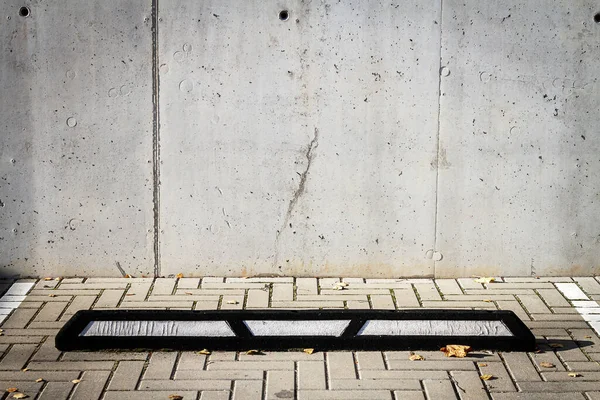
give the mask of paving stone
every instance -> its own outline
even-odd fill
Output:
[[[349,310],[350,309],[370,309],[370,305],[368,300],[349,300],[345,302]]]
[[[352,352],[328,352],[326,356],[329,379],[333,380],[336,379],[353,379],[357,378],[354,359]]]
[[[254,381],[236,381],[234,386],[233,399],[236,400],[262,400],[263,386],[262,380],[258,380]],[[228,397],[225,398],[228,399]]]
[[[154,379],[161,380],[170,379],[172,373],[174,369],[177,357],[177,353],[173,352],[155,352],[151,354],[150,361],[146,370],[144,374],[144,379]]]
[[[461,289],[456,280],[452,279],[436,279],[435,282],[437,286],[444,296],[451,295],[463,295],[462,289]]]
[[[305,309],[333,308],[337,308],[344,309],[344,301],[304,301],[282,302],[273,302],[271,306],[272,308],[276,308]]]
[[[327,390],[300,390],[298,393],[298,400],[340,400],[342,399],[347,400],[392,400],[392,396],[391,391],[383,390]]]
[[[108,390],[102,400],[168,400],[170,395],[176,394],[181,396],[185,400],[196,400],[198,396],[198,391],[179,391],[175,392],[171,391],[117,391],[112,392]],[[201,400],[205,399],[201,397]]]
[[[32,355],[35,350],[37,346],[34,344],[14,344],[8,352],[0,362],[0,370],[21,370],[27,362]]]
[[[294,370],[294,362],[290,361],[246,361],[240,362],[230,361],[232,362],[224,361],[211,361],[206,368],[209,370]]]
[[[156,302],[165,302],[163,303],[186,301],[218,301],[221,296],[216,294],[212,295],[196,295],[189,292],[179,292],[174,295],[150,295],[147,300],[149,303]]]
[[[593,372],[577,371],[573,371],[578,373],[579,376],[573,377],[569,376],[569,372],[542,372],[542,376],[544,380],[551,381],[578,381],[591,381],[600,382],[600,372]]]
[[[142,390],[229,390],[231,386],[231,380],[151,380],[145,379],[140,382],[139,389]]]
[[[152,295],[169,295],[173,293],[177,279],[173,278],[156,278],[152,290]]]
[[[482,375],[488,374],[494,376],[493,380],[483,382],[487,387],[490,392],[507,392],[516,391],[516,389],[505,366],[500,362],[481,362],[477,364]]]
[[[450,400],[459,399],[456,395],[453,387],[451,381],[447,380],[424,380],[423,383],[425,390],[426,395],[429,400]]]
[[[91,290],[114,289],[126,289],[128,284],[125,278],[120,281],[114,282],[90,283],[61,283],[58,289],[63,290]]]
[[[130,302],[127,298],[121,303],[120,308],[125,308],[148,309],[155,309],[178,308],[182,308],[191,309],[193,305],[194,301],[181,301],[183,300],[175,301],[169,301],[167,302],[163,301],[159,302],[157,301],[151,302],[147,301],[141,302]]]
[[[423,301],[422,303],[425,308],[453,309],[496,309],[496,305],[494,303],[490,303],[479,301]]]
[[[49,295],[64,296],[69,296],[64,298],[68,300],[73,296],[96,296],[101,293],[101,289],[91,290],[65,290],[58,288],[60,289],[48,290],[32,290],[28,296],[27,295],[26,301],[50,301]]]
[[[75,386],[71,400],[89,400],[100,399],[102,393],[110,374],[110,371],[85,371],[81,379],[81,382]]]
[[[418,299],[412,287],[404,289],[393,289],[396,304],[398,308],[416,308],[420,307]]]
[[[370,296],[371,300],[371,304],[373,309],[384,309],[393,310],[396,308],[395,307],[391,294],[386,294],[388,295],[372,295]]]
[[[482,294],[466,295],[446,295],[444,300],[453,301],[478,301],[491,300],[496,301],[500,300],[509,301],[514,301],[515,299],[514,295],[502,294],[497,294],[493,292],[483,292]]]
[[[325,364],[321,361],[300,361],[297,363],[298,377],[298,389],[302,390],[317,389],[325,390],[326,388]]]
[[[114,290],[105,290],[102,294],[98,299],[97,303],[95,304],[95,308],[112,307],[117,307],[117,306],[124,294],[126,290],[118,290],[112,289]]]
[[[541,377],[534,366],[531,360],[526,353],[513,352],[513,353],[506,352],[501,354],[507,365],[509,371],[516,381],[541,381]]]
[[[281,284],[277,283],[273,284],[272,291],[272,301],[293,301],[293,284]]]
[[[353,294],[345,290],[335,292],[334,294],[322,295],[297,295],[297,301],[332,301],[336,300],[340,301],[357,300],[368,301],[368,296],[365,294]],[[372,295],[375,296],[382,296],[380,295]]]
[[[149,352],[136,352],[120,351],[116,352],[108,351],[93,351],[89,352],[85,351],[71,351],[65,352],[61,360],[62,361],[111,361],[130,360],[145,361],[148,357]]]
[[[64,362],[60,361],[56,362],[32,361],[26,367],[33,371],[73,371],[96,370],[112,370],[114,363],[113,361],[72,361]]]
[[[596,391],[594,392],[586,392],[587,397],[588,395],[589,400],[600,400],[600,391]]]
[[[421,391],[394,391],[394,398],[397,400],[425,400],[425,393]]]
[[[177,288],[180,289],[196,289],[199,287],[200,283],[200,278],[180,278],[177,283]]]
[[[316,278],[296,278],[297,292],[297,296],[304,295],[311,295],[309,294],[315,295],[318,293],[317,286],[318,288],[318,283]]]
[[[544,301],[547,304],[551,307],[569,307],[570,305],[563,295],[556,289],[538,289],[537,291]]]
[[[263,371],[259,370],[195,370],[189,369],[187,370],[177,370],[175,377],[176,380],[251,380],[263,380]]]
[[[425,283],[413,284],[420,298],[421,302],[430,301],[442,300],[442,299],[437,289],[433,282],[429,282]]]
[[[356,352],[357,363],[357,367],[359,370],[384,370],[386,369],[382,353],[380,352]]]
[[[14,328],[21,329],[26,327],[26,326],[36,313],[38,311],[35,309],[24,309],[20,308],[14,310],[8,319],[5,320],[1,325],[3,329]]]
[[[592,277],[574,277],[573,280],[578,283],[579,286],[588,294],[600,294],[600,284],[597,280]]]
[[[518,289],[551,289],[555,287],[552,283],[539,281],[540,282],[528,282],[524,283],[506,282],[493,282],[486,284],[487,290],[496,290],[501,289],[499,290]]]
[[[42,392],[38,398],[38,400],[67,400],[70,393],[74,386],[74,384],[70,382],[48,382],[44,388]]]
[[[589,361],[585,361],[583,362],[567,362],[567,366],[569,371],[573,371],[577,372],[582,371],[600,371],[600,364],[599,362]]]
[[[40,343],[44,340],[44,336],[4,336],[0,337],[0,344],[6,344],[27,343]]]
[[[60,291],[54,291],[51,295],[41,296],[33,295],[27,296],[26,302],[33,302],[52,303],[56,302],[61,303],[67,303],[72,300],[74,296],[62,294]]]
[[[87,278],[85,281],[86,284],[99,283],[131,283],[148,282],[152,282],[155,278],[131,277],[128,278],[124,277],[112,277],[114,278],[106,277],[101,277],[99,278]],[[66,283],[66,279],[62,281]]]
[[[49,321],[57,321],[69,303],[64,302],[47,302],[43,307],[39,313],[38,313],[34,319],[34,321],[38,322]]]
[[[544,392],[540,393],[494,393],[492,396],[493,400],[568,400],[585,400],[583,395],[580,393],[568,393],[568,395],[555,393],[549,393]]]
[[[195,302],[194,309],[197,310],[218,310],[219,300],[213,300],[211,301],[199,301]]]
[[[408,390],[420,390],[421,386],[419,380],[398,380],[394,379],[390,380],[382,379],[367,380],[349,379],[330,380],[330,389],[334,390],[345,389],[355,390],[382,389],[397,390],[395,389]]]
[[[134,390],[136,387],[142,373],[145,362],[143,361],[120,361],[110,382],[107,390]]]
[[[249,355],[242,352],[238,355],[238,360],[243,361],[257,361],[257,359],[261,361],[276,361],[280,360],[287,361],[324,361],[324,352],[315,352],[312,354],[308,354],[302,351],[298,350],[299,351],[285,351],[277,352],[279,351],[265,352],[259,356],[255,355]]]
[[[410,370],[414,371],[431,370],[449,370],[453,371],[466,370],[475,370],[475,365],[471,359],[470,362],[457,361],[454,359],[442,362],[438,361],[427,361],[429,360],[414,362],[416,361],[389,359],[388,364],[390,370]]]
[[[549,308],[544,303],[539,296],[534,294],[530,295],[517,295],[517,296],[521,303],[529,314],[536,314],[545,313],[550,314],[551,312]]]
[[[230,392],[231,391],[202,391],[200,394],[200,400],[229,400]],[[233,400],[236,400],[235,396]],[[242,399],[245,397],[241,397]]]
[[[295,389],[295,376],[294,371],[267,371],[265,398],[267,400],[279,400],[282,398],[293,398]]]
[[[221,301],[221,304],[220,309],[225,310],[238,310],[243,308],[244,298],[244,296],[223,295],[223,297]]]
[[[456,387],[457,386],[459,395],[462,400],[488,400],[489,398],[479,374],[477,371],[452,371],[451,374],[453,376]]]
[[[79,371],[30,371],[24,371],[21,370],[17,371],[0,371],[0,381],[22,381],[33,382],[37,379],[41,378],[45,381],[67,381],[69,382],[79,377],[80,373]]]
[[[521,391],[526,392],[578,392],[593,391],[598,389],[598,382],[580,381],[572,377],[571,381],[565,382],[516,382]]]
[[[246,304],[246,308],[268,308],[269,302],[269,292],[258,289],[251,289],[248,291],[248,295]]]

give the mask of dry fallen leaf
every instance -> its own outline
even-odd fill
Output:
[[[6,389],[6,392],[10,393],[17,392],[18,390],[18,388],[11,387],[11,388]]]
[[[76,384],[82,381],[80,380],[82,379],[74,379],[76,380],[72,380],[72,383]]]
[[[176,278],[183,278],[184,277],[182,273],[178,273],[176,276]]]
[[[411,356],[410,354],[409,360],[414,361],[420,361],[425,359],[420,355],[416,354],[412,354]]]
[[[193,295],[193,293],[189,292],[184,292],[185,295]]]
[[[556,343],[551,343],[548,345],[552,348],[563,348],[564,346],[562,344]]]
[[[60,281],[61,278],[59,277],[54,278],[55,281]]]
[[[129,274],[124,275],[124,278],[131,278],[133,277]]]
[[[18,399],[24,399],[29,397],[29,396],[23,393],[14,393],[13,398]]]
[[[49,294],[48,297],[56,297],[56,295],[54,294]]]
[[[38,383],[43,381],[43,378],[39,378],[35,380],[35,382],[39,382]]]
[[[169,395],[169,399],[172,400],[183,400],[183,396],[174,394],[170,394],[172,395]]]
[[[199,351],[198,350],[197,354],[204,355],[210,355],[211,353],[210,351],[206,349],[203,349]]]
[[[593,337],[591,336],[587,335],[583,337],[586,339],[590,339]]]
[[[488,303],[492,302],[492,300],[486,299],[484,299],[483,302],[487,302]]]
[[[132,293],[128,293],[128,294],[125,295],[127,296],[133,296],[136,294]]]
[[[486,363],[478,363],[477,365],[480,367],[486,367],[489,365]]]
[[[25,372],[29,370],[29,368],[26,368],[22,369],[22,372]]]
[[[483,283],[485,284],[496,281],[495,280],[495,278],[493,277],[480,277],[474,280],[474,281],[478,283]]]
[[[536,349],[535,352],[536,354],[540,354],[544,353],[544,351],[540,349]]]
[[[481,375],[480,378],[485,381],[491,380],[495,378],[493,375],[485,374],[487,375]]]
[[[553,368],[556,366],[552,363],[548,362],[541,362],[540,365],[541,367],[548,368]]]
[[[230,304],[239,304],[239,302],[235,300],[229,300],[225,303]]]
[[[472,350],[470,346],[460,345],[447,345],[447,346],[440,349],[440,351],[444,352],[447,357],[451,357],[453,356],[458,358],[462,358],[466,357],[468,352]]]
[[[571,377],[581,377],[582,375],[578,373],[574,372],[568,373],[568,376]]]
[[[307,348],[303,350],[304,353],[309,354],[313,354],[314,350],[313,348]]]
[[[44,280],[47,281],[53,280],[53,278],[49,277],[45,277]]]
[[[349,284],[346,282],[337,282],[336,285],[338,286],[347,287]]]
[[[260,350],[251,349],[246,352],[247,355],[260,355],[262,354]]]

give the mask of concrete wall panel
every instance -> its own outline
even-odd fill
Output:
[[[183,272],[201,275],[247,275],[266,274],[374,276],[432,275],[434,233],[439,54],[439,1],[346,1],[342,2],[206,1],[181,1],[160,2],[159,32],[161,156],[161,262],[163,275]],[[288,20],[279,20],[281,10],[288,10]]]
[[[153,270],[152,241],[152,65],[151,2],[139,0],[101,2],[66,0],[52,2],[3,0],[0,4],[0,206],[0,272],[3,276],[16,274],[40,276],[97,275],[121,275],[115,263],[131,275],[150,274]],[[29,7],[29,16],[19,16],[20,6]]]
[[[440,147],[440,162],[439,178],[437,248],[444,258],[436,264],[436,276],[557,274],[574,275],[600,273],[600,193],[598,175],[600,171],[600,138],[597,125],[600,102],[598,78],[600,74],[600,27],[593,17],[599,10],[596,1],[517,1],[443,0]]]

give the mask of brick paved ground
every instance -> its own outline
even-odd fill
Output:
[[[0,299],[0,318],[5,317],[0,338],[0,389],[13,387],[33,398],[50,400],[71,399],[167,399],[175,393],[186,399],[216,400],[289,399],[386,399],[395,400],[432,399],[581,399],[600,400],[600,319],[600,280],[589,278],[507,278],[485,285],[476,283],[473,278],[429,280],[344,279],[349,285],[343,290],[332,290],[339,279],[287,278],[253,278],[247,279],[197,278],[149,278],[33,280],[21,280]],[[160,309],[252,309],[268,308],[446,308],[507,309],[515,311],[538,337],[539,351],[535,353],[505,353],[477,352],[464,359],[445,358],[441,352],[418,352],[425,361],[409,361],[409,352],[337,352],[306,354],[302,352],[269,352],[263,355],[216,351],[207,356],[190,352],[59,352],[54,347],[54,336],[66,320],[79,309],[145,308]],[[483,373],[495,376],[495,380],[481,381]],[[554,364],[552,368],[543,368],[543,362]],[[581,376],[571,377],[568,372],[576,372]]]

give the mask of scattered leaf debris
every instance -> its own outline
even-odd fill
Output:
[[[563,348],[564,346],[562,344],[556,343],[549,343],[549,346],[552,348]]]
[[[7,388],[6,391],[6,392],[10,393],[17,392],[18,390],[18,388],[12,387],[11,388]]]
[[[227,302],[225,303],[230,304],[239,304],[239,302],[235,300],[227,300]]]
[[[37,383],[42,382],[45,380],[43,378],[39,378],[35,380],[35,382],[39,382]]]
[[[49,281],[54,279],[50,277],[46,277],[45,276],[44,281]]]
[[[307,348],[303,350],[304,353],[309,354],[313,354],[314,352],[314,348]]]
[[[415,354],[413,354],[409,356],[409,360],[414,361],[420,361],[425,359],[420,355],[416,354]]]
[[[198,350],[197,354],[204,355],[209,355],[212,353],[207,349],[203,349],[199,351]]]
[[[478,363],[477,365],[480,367],[486,367],[489,365],[486,363]]]
[[[576,377],[581,377],[582,375],[578,373],[574,372],[571,372],[567,374],[569,375],[567,376],[575,378]]]
[[[29,396],[23,393],[14,393],[13,398],[18,399],[24,399],[29,397]]]
[[[591,336],[587,335],[583,337],[586,339],[590,339],[593,337]]]
[[[49,294],[48,297],[56,297],[56,295],[54,294]]]
[[[126,274],[125,273],[124,278],[131,278],[133,277],[129,274]]]
[[[480,277],[474,280],[474,281],[478,283],[487,284],[495,281],[495,278],[493,277]]]
[[[486,375],[481,375],[480,378],[485,381],[492,380],[496,378],[494,376],[489,374],[484,374]]]
[[[22,372],[26,372],[30,369],[29,368],[26,368],[22,369]]]
[[[553,368],[556,366],[552,363],[548,362],[541,362],[540,365],[541,367],[548,368]]]
[[[467,356],[467,353],[471,351],[471,346],[461,345],[448,345],[446,346],[441,348],[440,351],[444,352],[447,357],[452,357],[463,358]]]
[[[261,355],[263,354],[260,350],[252,349],[246,352],[247,355]]]
[[[489,299],[485,299],[484,298],[483,302],[489,303],[493,301]]]
[[[172,395],[169,395],[169,399],[172,400],[183,400],[183,396],[174,394],[170,394]]]
[[[176,276],[176,278],[179,278],[180,279],[184,277],[182,273],[178,273]]]
[[[81,379],[75,379],[71,381],[72,383],[76,384],[81,382]]]

